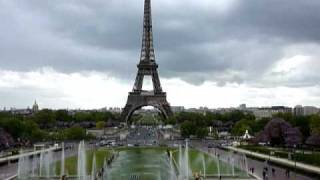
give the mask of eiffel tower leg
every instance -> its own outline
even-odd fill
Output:
[[[152,79],[154,90],[156,93],[162,92],[161,84],[160,83],[159,76],[157,72],[158,71],[153,71],[152,74]]]
[[[162,104],[161,107],[162,110],[161,111],[165,114],[165,118],[167,118],[173,115],[173,113],[170,107],[170,105],[166,104]]]
[[[127,123],[129,122],[127,122],[130,118],[130,112],[132,111],[131,108],[132,110],[132,105],[128,105],[128,103],[124,108],[121,114],[121,120],[122,120]]]
[[[142,89],[143,81],[144,77],[139,71],[138,74],[137,74],[134,86],[133,91],[141,91]]]

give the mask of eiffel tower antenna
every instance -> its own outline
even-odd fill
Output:
[[[151,6],[151,0],[145,0],[144,9],[143,32],[141,53],[140,57],[140,61],[137,66],[138,70],[132,92],[130,92],[128,98],[127,103],[125,107],[122,112],[121,116],[123,120],[128,121],[135,110],[136,110],[144,106],[152,106],[160,110],[162,114],[165,118],[172,115],[172,112],[169,104],[166,99],[166,93],[162,91],[161,85],[158,72],[158,65],[155,60],[155,53],[153,45],[152,19]],[[142,89],[143,82],[144,76],[151,76],[153,85],[153,91],[146,91]]]

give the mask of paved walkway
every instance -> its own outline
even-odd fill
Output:
[[[265,162],[256,160],[255,159],[247,158],[248,168],[254,168],[254,173],[250,175],[252,175],[257,179],[261,180],[262,178],[262,173],[264,168],[267,167],[268,169],[268,174],[269,180],[308,180],[319,179],[316,177],[310,177],[303,175],[299,173],[290,172],[290,177],[286,177],[285,174],[286,169],[283,168],[275,165],[266,164]],[[216,148],[208,149],[204,144],[200,143],[201,144],[194,144],[194,147],[202,151],[209,153],[213,155],[218,154],[222,155],[226,155],[230,154],[230,153],[224,150]],[[275,169],[275,173],[273,175],[271,171],[272,167],[273,168]],[[239,156],[240,154],[239,152],[238,154],[234,154],[234,156]]]
[[[249,155],[259,158],[267,160],[273,162],[288,166],[293,168],[297,167],[296,168],[301,170],[306,171],[320,175],[320,167],[318,167],[302,163],[292,161],[287,159],[281,158],[276,157],[263,154],[250,151],[242,149],[229,146],[227,149],[237,152],[243,153]]]
[[[42,152],[47,152],[49,151],[61,149],[62,148],[57,147],[53,147],[51,148],[50,148],[43,150],[34,151],[21,154],[11,156],[0,158],[0,163],[4,163],[10,161],[18,160],[20,157],[25,156],[30,156],[40,154]]]

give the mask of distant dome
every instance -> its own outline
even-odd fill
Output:
[[[35,101],[32,107],[32,111],[34,112],[38,112],[39,111],[39,107],[36,101]]]

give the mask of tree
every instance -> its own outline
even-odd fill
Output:
[[[293,114],[291,113],[284,113],[280,112],[280,113],[275,114],[274,113],[273,118],[280,118],[288,122],[292,122],[293,118]]]
[[[313,115],[310,120],[310,124],[311,134],[316,134],[320,135],[320,116],[318,115]]]
[[[103,129],[105,127],[106,123],[103,121],[98,121],[96,124],[96,128],[99,129]]]
[[[302,143],[302,135],[299,129],[297,128],[293,128],[290,123],[280,118],[275,118],[268,122],[263,131],[260,132],[258,136],[256,136],[255,141],[258,142],[265,142],[265,143],[269,142],[272,146],[277,145],[281,145],[281,146],[285,145],[289,146],[298,145]]]
[[[252,133],[256,133],[262,131],[263,129],[266,125],[271,119],[269,118],[261,118],[263,119],[256,120],[255,123],[253,123],[251,127],[252,131]]]
[[[244,135],[244,134],[247,129],[250,133],[252,131],[251,128],[252,124],[254,124],[254,121],[245,119],[243,119],[237,122],[236,123],[232,129],[231,133],[234,135],[235,135],[239,136]]]
[[[66,135],[67,139],[72,140],[82,140],[86,138],[86,131],[85,129],[78,126],[74,126],[76,127],[72,127],[68,129],[66,129]]]
[[[180,129],[181,133],[181,136],[187,138],[191,136],[189,135],[193,135],[195,131],[195,128],[192,122],[188,121],[184,121],[181,125]]]
[[[48,128],[55,124],[55,119],[53,111],[48,109],[43,109],[36,113],[34,117],[36,123],[37,122],[41,127]]]
[[[195,133],[198,138],[203,138],[207,136],[209,132],[207,128],[205,127],[203,128],[197,128]]]
[[[92,120],[92,116],[91,118],[90,113],[84,112],[76,112],[74,116],[75,121],[80,122],[86,121],[90,121]]]
[[[24,125],[22,121],[14,118],[6,118],[8,119],[3,120],[1,126],[10,134],[16,139],[17,138],[22,137],[23,133],[24,133],[25,129]]]
[[[177,123],[177,119],[175,115],[173,116],[171,116],[166,119],[167,118],[161,118],[161,120],[165,123],[163,124],[169,125],[167,124],[174,125]]]
[[[70,115],[69,114],[67,110],[57,110],[55,113],[55,119],[58,121],[72,121],[73,119],[74,118]]]

